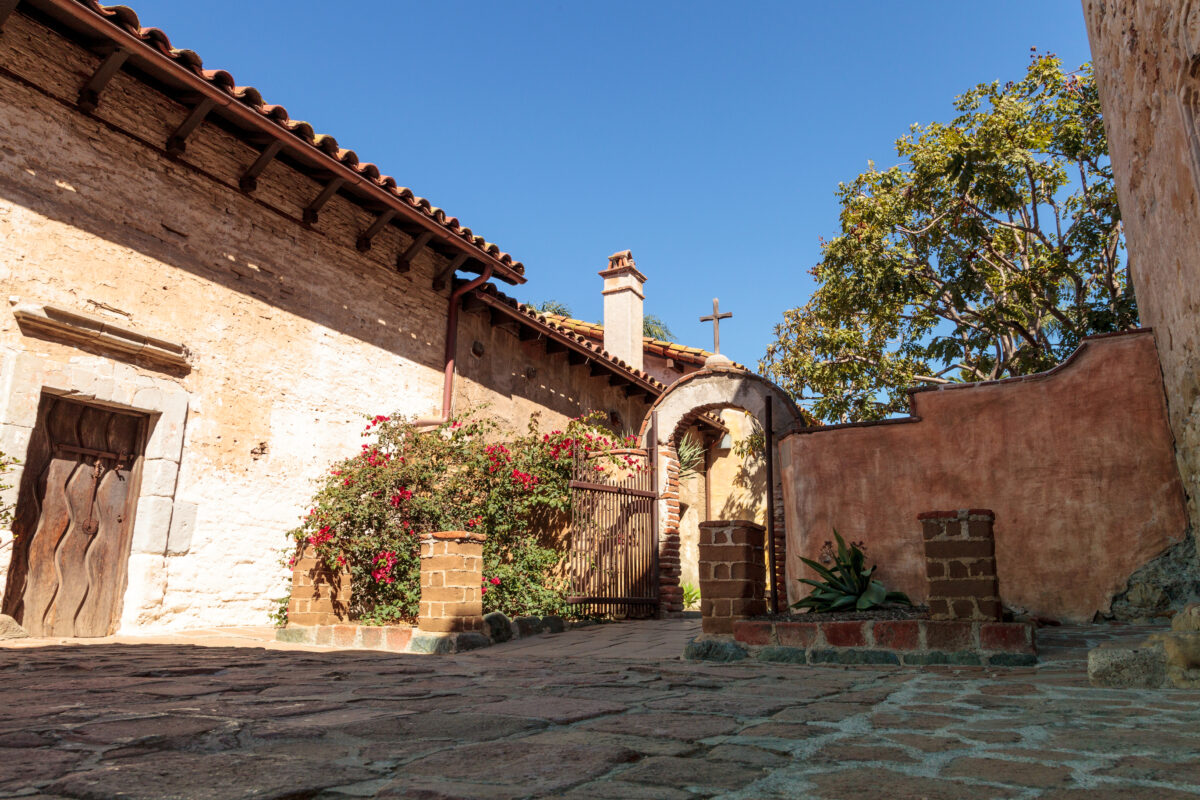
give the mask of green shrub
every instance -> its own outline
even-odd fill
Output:
[[[511,616],[558,614],[564,611],[564,587],[552,574],[562,555],[543,541],[547,534],[564,526],[570,507],[569,482],[575,452],[604,452],[625,443],[596,427],[596,416],[571,421],[565,430],[539,435],[534,417],[524,435],[503,442],[497,424],[488,418],[457,417],[431,430],[421,431],[401,416],[380,416],[370,419],[362,435],[368,439],[357,455],[334,464],[315,495],[312,509],[291,535],[297,547],[292,563],[304,547],[311,545],[331,569],[348,568],[351,575],[351,617],[371,625],[415,620],[419,601],[419,536],[428,532],[456,530],[484,532],[484,611],[500,610]]]
[[[832,568],[827,568],[818,562],[801,557],[803,562],[818,573],[824,580],[799,579],[800,583],[814,587],[809,595],[791,606],[795,609],[807,608],[812,611],[823,612],[845,610],[867,610],[889,602],[911,606],[909,598],[901,592],[889,592],[880,581],[871,578],[877,566],[865,567],[865,554],[858,544],[853,543],[848,547],[838,532],[833,530],[838,545]]]
[[[701,593],[699,587],[691,583],[683,583],[681,587],[683,594],[682,602],[685,609],[695,608],[699,605],[701,598]]]

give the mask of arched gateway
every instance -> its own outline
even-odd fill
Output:
[[[679,612],[683,609],[680,581],[680,529],[679,468],[675,447],[686,429],[705,413],[738,408],[752,415],[764,430],[767,452],[767,541],[774,545],[767,549],[768,568],[773,570],[772,589],[785,585],[783,552],[786,540],[781,476],[777,467],[777,443],[783,435],[804,426],[803,416],[788,394],[764,377],[734,366],[721,355],[709,358],[704,369],[684,376],[667,388],[651,407],[642,423],[638,444],[648,452],[657,452],[658,567],[660,608],[661,613]],[[777,607],[787,601],[786,597],[773,591]]]

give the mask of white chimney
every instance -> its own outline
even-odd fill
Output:
[[[643,370],[643,310],[645,277],[636,267],[630,251],[626,250],[610,255],[608,268],[598,273],[604,280],[603,288],[604,306],[604,349],[611,355],[622,360],[635,370]]]

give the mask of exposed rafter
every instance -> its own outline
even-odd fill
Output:
[[[545,349],[546,353],[551,354],[566,351],[567,349],[566,345],[559,341],[553,338],[547,337],[545,340]]]
[[[356,242],[356,248],[363,253],[371,249],[373,238],[384,229],[384,228],[394,217],[396,212],[392,209],[385,209],[373,222],[358,238]]]
[[[249,193],[256,190],[258,178],[283,147],[283,142],[279,140],[272,140],[265,148],[249,168],[244,172],[239,181],[239,187],[245,192]]]
[[[464,265],[468,258],[468,255],[464,253],[459,253],[450,262],[447,266],[434,277],[432,286],[435,291],[440,291],[445,289],[453,275]]]
[[[323,207],[337,192],[347,182],[341,177],[332,177],[324,186],[320,192],[303,211],[303,219],[304,223],[311,225],[318,221],[319,213]]]
[[[406,273],[411,270],[412,262],[433,237],[433,231],[423,231],[415,237],[409,246],[397,257],[396,266],[397,272]]]
[[[535,339],[540,335],[538,331],[532,327],[523,325],[520,329],[518,336],[520,341],[529,341]]]
[[[7,19],[15,10],[18,4],[19,0],[0,0],[0,29],[2,29],[4,23]]]
[[[167,140],[166,149],[169,155],[176,157],[180,155],[185,151],[188,137],[196,130],[216,104],[212,98],[203,97],[199,100],[182,123]]]
[[[80,109],[88,113],[92,112],[98,107],[102,91],[121,68],[130,55],[130,51],[123,48],[117,48],[108,53],[78,94],[77,104]]]
[[[584,363],[588,360],[587,356],[575,350],[569,350],[567,356],[569,366],[577,366]]]

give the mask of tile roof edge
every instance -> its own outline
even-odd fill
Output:
[[[626,375],[658,395],[668,387],[647,373],[633,369],[622,360],[613,356],[584,336],[556,322],[529,305],[521,303],[500,291],[494,284],[487,283],[471,291],[486,302],[507,308],[530,323],[557,334],[587,350],[589,355],[613,369]]]

